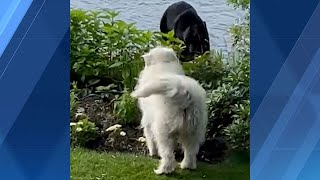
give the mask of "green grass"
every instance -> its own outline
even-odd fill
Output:
[[[163,175],[159,176],[154,174],[153,171],[158,165],[158,160],[146,156],[130,154],[116,153],[101,153],[78,148],[74,149],[71,149],[71,179],[74,180],[165,180],[186,179],[195,180],[199,179],[218,180],[249,180],[249,162],[245,162],[237,160],[229,160],[228,163],[224,163],[212,165],[204,163],[198,163],[198,169],[193,171],[186,170],[182,170],[177,167],[176,171],[172,174],[167,176]]]

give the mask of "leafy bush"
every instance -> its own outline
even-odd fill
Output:
[[[139,120],[141,119],[138,119],[139,115],[139,110],[137,105],[137,101],[136,99],[131,97],[129,91],[125,90],[123,94],[115,101],[114,108],[114,113],[119,119],[119,123],[123,125],[133,125],[139,123]]]
[[[226,1],[232,5],[237,8],[241,8],[245,10],[246,9],[248,9],[250,4],[250,0],[228,0]]]
[[[132,90],[135,83],[133,77],[136,77],[142,66],[141,55],[154,45],[155,40],[152,32],[139,30],[135,27],[133,23],[128,23],[116,19],[118,13],[114,11],[103,12],[99,11],[93,11],[71,10],[70,19],[70,25],[71,31],[70,35],[71,47],[71,71],[74,75],[73,77],[81,76],[81,80],[90,84],[96,83],[105,77],[108,83],[112,82]]]
[[[220,52],[214,51],[210,51],[212,52],[208,52],[203,55],[197,56],[194,61],[188,62],[183,63],[183,67],[187,75],[192,77],[200,81],[206,90],[211,90],[217,88],[220,83],[221,85],[222,78],[224,75],[226,70],[225,67],[224,58],[221,51]]]
[[[183,41],[179,39],[174,37],[174,32],[172,29],[170,32],[166,33],[155,33],[155,37],[157,41],[157,45],[161,45],[163,46],[172,48],[176,53],[178,58],[180,58],[181,53],[186,47]]]
[[[249,101],[245,101],[244,104],[240,104],[240,105],[236,104],[233,109],[234,109],[235,114],[233,116],[234,119],[232,123],[224,129],[224,132],[230,144],[233,149],[250,151],[249,150],[249,139],[250,133],[249,135],[250,129],[250,121],[249,119],[250,105]]]
[[[242,8],[245,10],[245,14],[244,21],[239,24],[233,25],[230,30],[234,42],[233,45],[233,54],[231,57],[238,60],[235,64],[234,68],[230,68],[231,70],[226,81],[228,83],[232,84],[232,86],[236,87],[240,90],[238,95],[239,99],[232,107],[233,114],[231,118],[233,119],[232,123],[224,129],[224,133],[229,141],[233,149],[242,150],[248,151],[250,146],[250,96],[249,92],[250,72],[250,4],[249,0],[229,0],[229,2],[237,8]]]
[[[76,83],[74,81],[72,84],[72,89],[70,91],[70,116],[72,119],[75,115],[78,104],[77,87]]]
[[[228,65],[226,69],[229,69],[221,80],[222,84],[215,89],[208,91],[209,99],[209,116],[210,120],[209,127],[209,135],[212,136],[217,135],[222,132],[220,131],[234,121],[235,117],[234,115],[238,112],[237,106],[242,106],[243,103],[249,101],[249,62],[240,60],[231,65]],[[241,119],[245,119],[245,117],[241,117]]]
[[[95,125],[94,123],[88,120],[88,118],[83,118],[85,119],[80,120],[77,122],[71,122],[70,125],[70,133],[71,145],[73,146],[77,146],[86,147],[87,144],[91,141],[95,140],[97,137],[98,136]]]

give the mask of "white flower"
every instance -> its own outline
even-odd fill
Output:
[[[79,112],[75,114],[75,118],[77,119],[82,117],[86,115],[85,114],[81,112]]]
[[[83,123],[84,122],[80,121],[76,124],[81,125],[83,125]]]
[[[81,107],[77,109],[78,114],[79,113],[83,113],[85,110],[85,109]]]
[[[107,131],[113,131],[117,129],[123,127],[121,125],[117,124],[116,125],[110,126],[110,127],[105,130]]]
[[[75,126],[77,124],[73,122],[72,123],[71,121],[70,126]]]
[[[83,128],[79,127],[77,129],[76,127],[76,132],[79,132],[83,130],[81,129]]]
[[[127,134],[123,131],[121,131],[120,134],[121,136],[125,136]]]
[[[140,142],[145,142],[147,140],[143,137],[139,137],[138,140]]]

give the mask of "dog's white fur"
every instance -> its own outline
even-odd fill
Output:
[[[199,150],[200,145],[204,142],[207,123],[208,118],[206,105],[205,101],[206,97],[205,90],[201,87],[197,81],[189,77],[185,76],[181,65],[175,53],[172,49],[163,47],[156,47],[143,56],[145,63],[145,68],[140,74],[137,86],[131,96],[139,98],[139,104],[142,114],[141,126],[144,130],[144,134],[146,138],[147,145],[151,156],[158,154],[161,158],[160,164],[157,170],[153,170],[157,174],[165,174],[173,172],[176,166],[174,151],[175,143],[180,143],[184,152],[184,158],[180,165],[182,169],[196,169],[196,156]]]

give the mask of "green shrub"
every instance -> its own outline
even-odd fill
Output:
[[[91,141],[95,140],[97,137],[98,136],[96,128],[94,123],[88,120],[88,118],[83,118],[85,119],[80,120],[77,122],[71,122],[70,125],[70,135],[71,145],[75,147],[75,146],[86,147],[87,144]]]
[[[239,59],[238,61],[226,64],[221,79],[213,80],[213,82],[218,82],[216,87],[208,85],[209,89],[207,89],[208,97],[209,125],[208,123],[208,139],[217,136],[226,136],[226,139],[230,140],[230,142],[233,148],[243,147],[244,148],[249,148],[242,145],[245,137],[249,141],[249,131],[245,131],[248,129],[242,129],[246,132],[241,139],[237,139],[239,135],[238,131],[232,131],[236,125],[247,127],[249,120],[249,61],[244,59]],[[244,109],[241,107],[245,107]],[[230,131],[226,131],[226,129]],[[206,74],[202,75],[205,76]]]
[[[155,45],[155,38],[152,32],[146,31],[138,30],[133,23],[127,23],[117,19],[118,13],[114,11],[103,12],[99,11],[93,11],[71,10],[70,19],[70,25],[71,31],[70,35],[71,47],[71,70],[75,76],[81,76],[81,81],[88,83],[89,81],[96,82],[106,77],[107,82],[111,82],[129,89],[132,90],[135,84],[134,79],[142,68],[143,62],[140,57],[152,47]]]
[[[249,101],[247,101],[243,103],[245,104],[235,105],[234,108],[235,113],[233,116],[234,119],[232,123],[224,129],[224,132],[230,144],[233,149],[249,151],[249,146],[250,142],[249,139],[250,133],[249,135],[250,129],[250,122],[249,117],[250,105]]]
[[[126,90],[125,90],[123,94],[115,101],[114,108],[114,112],[119,120],[119,123],[123,125],[134,125],[138,123],[139,123],[140,119],[138,119],[139,117],[139,110],[137,104],[137,100],[134,98],[130,96],[130,92]]]
[[[97,18],[99,14],[95,12],[88,12],[80,10],[71,10],[70,15],[70,49],[71,71],[71,75],[77,75],[81,76],[81,80],[85,81],[86,77],[101,73],[98,67],[97,70],[92,70],[95,68],[102,62],[107,61],[105,53],[104,44],[105,34],[102,30],[102,22]],[[78,80],[77,78],[73,80]]]
[[[250,0],[227,0],[227,2],[237,8],[241,8],[245,10],[246,9],[248,9],[250,4]]]
[[[211,90],[217,88],[220,83],[221,85],[222,77],[224,76],[225,72],[225,67],[224,58],[221,51],[220,52],[216,51],[212,51],[199,56],[195,57],[195,60],[193,61],[183,63],[183,67],[187,75],[192,77],[200,81],[203,85],[206,90]]]
[[[77,91],[78,91],[77,87],[76,82],[73,82],[72,85],[72,89],[70,91],[70,114],[71,120],[75,115],[78,104],[78,100]]]
[[[161,45],[163,46],[172,48],[176,53],[178,58],[180,58],[181,53],[186,47],[183,41],[179,39],[174,37],[174,32],[173,30],[167,33],[154,33],[155,37],[157,41],[157,45]]]
[[[248,151],[250,146],[250,96],[249,92],[250,72],[250,4],[249,0],[229,0],[229,2],[237,8],[243,8],[245,11],[245,16],[243,22],[239,24],[234,25],[230,28],[231,36],[233,39],[233,52],[231,56],[234,60],[230,67],[230,72],[226,78],[225,82],[238,89],[237,101],[231,106],[232,110],[232,123],[227,126],[223,131],[230,144],[233,149],[240,150],[244,150]]]

